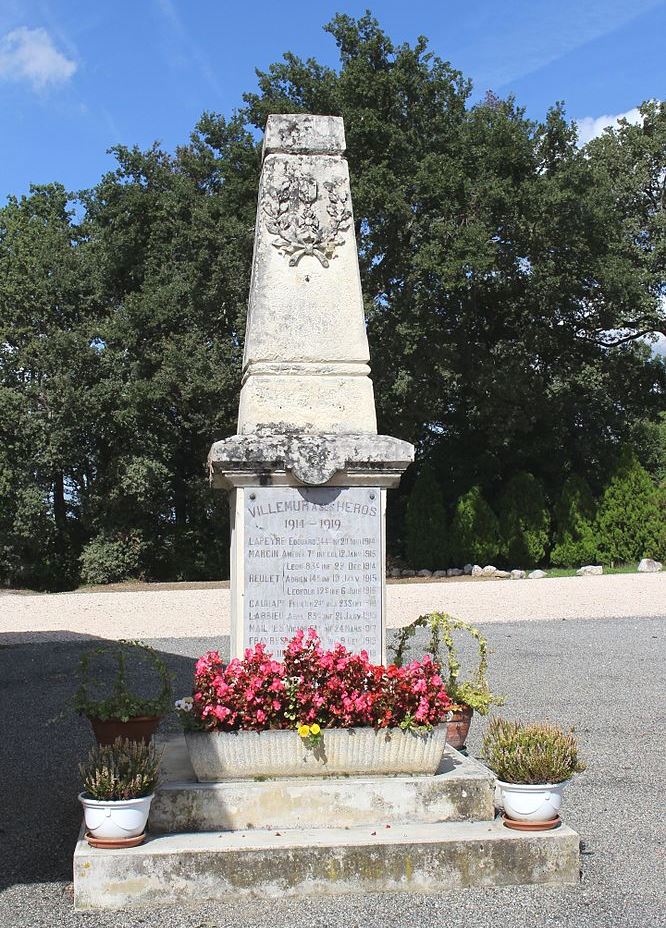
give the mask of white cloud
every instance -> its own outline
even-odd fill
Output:
[[[77,67],[76,63],[57,50],[48,32],[42,28],[31,29],[23,26],[9,32],[0,39],[0,79],[29,82],[35,90],[40,90],[50,84],[63,83],[71,78]]]
[[[617,128],[620,119],[624,119],[633,124],[640,124],[642,120],[642,116],[637,106],[626,112],[613,115],[604,115],[597,117],[588,116],[577,121],[579,145],[585,145],[594,138],[601,136],[606,128]]]

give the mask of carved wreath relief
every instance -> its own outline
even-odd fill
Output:
[[[328,267],[336,248],[345,243],[341,233],[348,231],[352,214],[348,204],[348,194],[340,179],[325,181],[323,185],[327,192],[326,212],[328,219],[321,222],[316,208],[319,198],[319,185],[312,175],[287,166],[284,181],[278,186],[268,186],[268,198],[264,199],[263,208],[268,232],[276,238],[271,242],[282,255],[289,256],[289,266],[296,266],[304,255],[316,257],[324,268]]]

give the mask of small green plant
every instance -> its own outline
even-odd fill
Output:
[[[105,746],[96,745],[91,749],[86,763],[79,766],[85,793],[94,800],[111,801],[134,799],[151,795],[157,786],[160,757],[152,743],[147,745],[141,741],[137,742],[127,739],[117,738],[113,744]]]
[[[88,717],[105,721],[112,718],[123,721],[140,716],[161,716],[171,707],[172,696],[171,675],[165,663],[155,650],[139,641],[121,641],[90,650],[82,655],[79,665],[79,685],[74,698],[74,706],[77,712]],[[155,695],[146,697],[133,692],[128,683],[128,661],[142,663],[150,667],[157,679],[159,688]],[[102,681],[92,673],[95,659],[109,654],[116,661],[115,677],[105,691],[102,690]]]
[[[585,769],[585,765],[578,758],[577,744],[572,730],[566,733],[558,727],[545,723],[525,724],[496,717],[490,720],[483,742],[483,758],[499,779],[507,783],[526,784],[543,784],[560,783],[569,779],[576,773]]]
[[[406,653],[409,648],[409,640],[415,635],[417,628],[429,628],[430,636],[427,651],[443,670],[446,668],[448,675],[445,684],[447,694],[456,707],[469,706],[481,715],[487,715],[492,705],[504,705],[504,697],[492,694],[486,678],[488,663],[488,641],[475,626],[443,613],[429,613],[418,618],[412,623],[399,631],[396,644],[389,649],[392,653],[395,665],[402,666]],[[461,666],[453,634],[461,631],[468,634],[477,641],[478,653],[478,665],[469,680],[460,680]]]

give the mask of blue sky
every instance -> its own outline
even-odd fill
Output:
[[[30,184],[58,180],[73,190],[93,184],[114,163],[105,150],[117,142],[148,146],[156,139],[169,149],[184,141],[204,109],[227,114],[240,104],[243,91],[256,88],[255,67],[265,68],[288,50],[335,66],[337,47],[322,27],[337,10],[360,16],[368,5],[395,41],[412,41],[421,33],[429,37],[433,50],[473,79],[477,99],[489,88],[502,96],[512,92],[532,117],[540,118],[555,100],[564,100],[570,118],[580,121],[585,137],[597,132],[615,116],[632,111],[643,99],[666,96],[664,41],[666,33],[666,0],[507,0],[503,4],[486,0],[375,0],[374,4],[323,0],[250,0],[244,3],[227,0],[1,0],[0,5],[0,204],[8,193],[26,193]]]

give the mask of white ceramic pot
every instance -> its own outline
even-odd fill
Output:
[[[271,730],[259,732],[186,732],[185,737],[194,772],[200,782],[261,777],[283,777],[432,774],[437,771],[446,745],[447,725],[443,723],[424,735],[396,728],[376,730],[372,728],[326,729],[322,731],[322,739],[314,748],[307,745],[295,730]]]
[[[501,801],[506,815],[511,819],[519,821],[541,822],[550,821],[559,815],[562,802],[562,792],[567,782],[552,784],[517,784],[498,781],[498,785],[501,793]]]
[[[87,831],[95,838],[111,839],[128,838],[139,836],[145,831],[151,804],[154,794],[134,799],[110,801],[106,800],[95,800],[87,797],[85,793],[81,793],[79,797],[84,809],[84,818]]]

